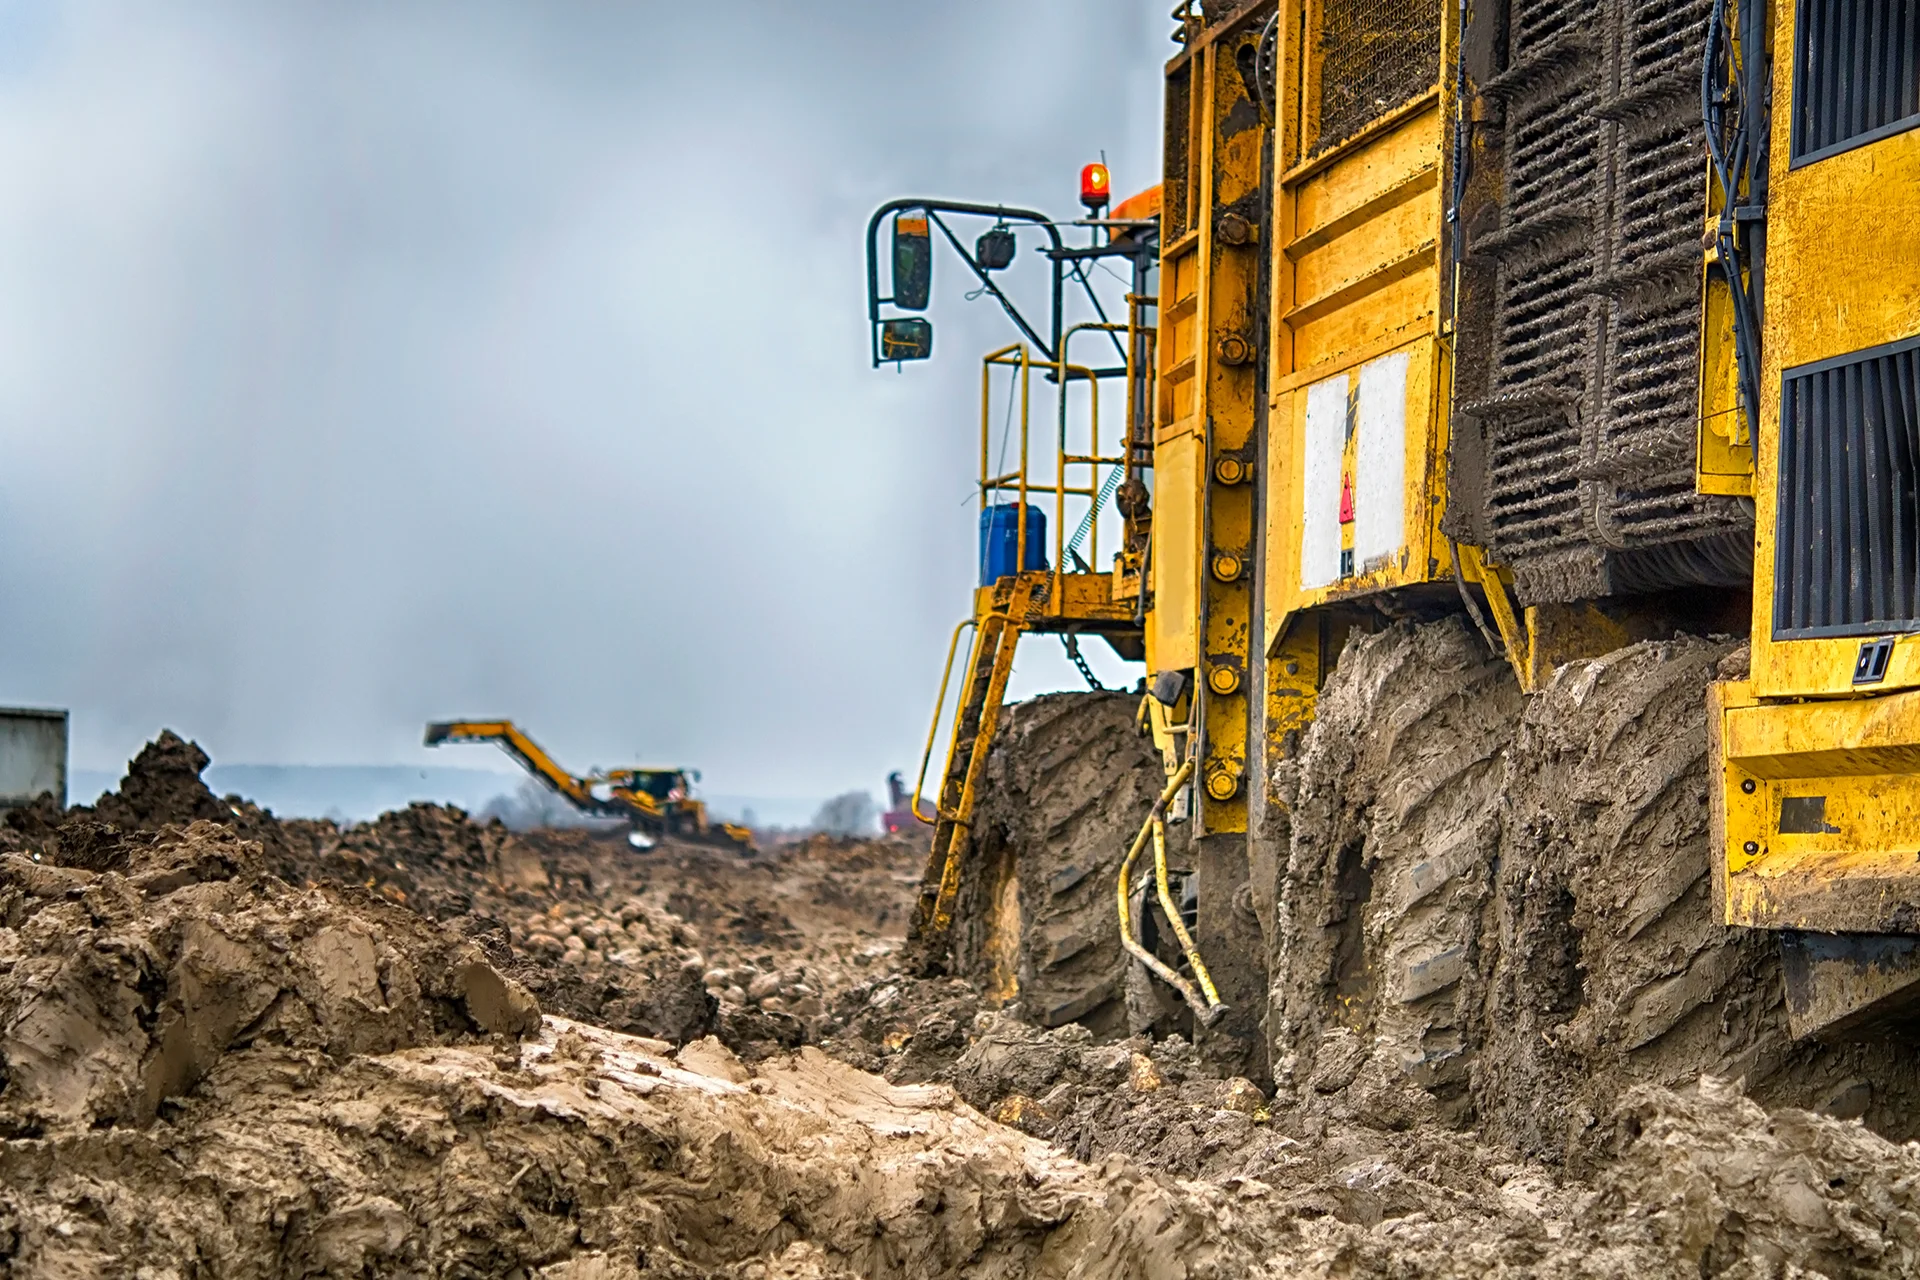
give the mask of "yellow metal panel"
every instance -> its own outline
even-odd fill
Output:
[[[1292,335],[1294,367],[1319,366],[1328,371],[1351,366],[1368,357],[1359,355],[1380,338],[1409,337],[1418,331],[1432,332],[1439,278],[1429,256],[1409,275],[1384,281],[1368,296],[1328,314],[1299,316],[1287,323]]]
[[[1438,89],[1387,115],[1327,154],[1299,164],[1299,114],[1312,108],[1297,95],[1282,97],[1291,119],[1276,130],[1273,245],[1270,251],[1273,284],[1266,495],[1265,586],[1261,603],[1271,655],[1276,653],[1294,612],[1451,574],[1445,541],[1436,534],[1444,493],[1446,357],[1438,337],[1444,204],[1442,187],[1451,89]],[[1307,388],[1343,374],[1355,388],[1364,368],[1399,351],[1407,358],[1400,552],[1327,585],[1303,590],[1301,570],[1306,498]],[[1305,84],[1312,48],[1289,40],[1281,52],[1282,83]],[[1291,3],[1281,27],[1291,33],[1311,27],[1311,14]],[[1444,59],[1452,58],[1457,16],[1445,6]]]
[[[1446,540],[1435,533],[1444,498],[1444,431],[1441,417],[1447,380],[1442,345],[1428,335],[1394,349],[1408,352],[1406,396],[1403,524],[1406,542],[1392,564],[1369,572],[1364,569],[1331,585],[1313,588],[1301,587],[1301,535],[1306,521],[1303,460],[1307,445],[1305,394],[1293,390],[1276,396],[1269,422],[1264,605],[1267,637],[1277,637],[1292,612],[1452,575]]]
[[[1097,624],[1104,630],[1112,630],[1108,624],[1130,623],[1133,615],[1132,601],[1116,601],[1113,595],[1113,576],[1109,573],[1062,573],[1056,579],[1050,572],[1040,571],[1040,576],[1048,586],[1048,596],[1044,609],[1027,620],[1023,629],[1031,632],[1046,633],[1064,629],[1065,624]],[[977,587],[974,594],[974,618],[984,618],[994,609],[998,587],[994,584]]]
[[[1198,321],[1193,303],[1190,298],[1177,305],[1169,313],[1166,329],[1169,336],[1169,364],[1179,364],[1192,359],[1198,334]]]
[[[1155,446],[1155,500],[1151,573],[1155,598],[1148,622],[1150,656],[1155,670],[1179,670],[1195,666],[1198,659],[1199,480],[1202,463],[1202,441],[1189,433]]]
[[[1773,640],[1772,595],[1775,561],[1780,396],[1783,373],[1790,368],[1920,333],[1920,130],[1911,130],[1797,167],[1788,167],[1793,80],[1790,57],[1775,60],[1771,185],[1769,192],[1759,454],[1754,493],[1757,508],[1752,679],[1761,696],[1853,694],[1851,676],[1861,639]],[[1920,685],[1920,655],[1902,640],[1882,689]],[[1794,5],[1779,5],[1775,49],[1793,49]]]
[[[1750,682],[1716,685],[1710,704],[1717,712],[1717,751],[1721,766],[1715,815],[1724,863],[1717,877],[1728,923],[1757,927],[1856,932],[1913,931],[1920,921],[1920,693],[1824,702],[1770,703],[1756,699]]]
[[[1295,259],[1295,314],[1312,314],[1326,307],[1326,302],[1386,274],[1398,280],[1432,263],[1435,246],[1433,210],[1428,200],[1419,200],[1388,207],[1367,223],[1305,252]],[[1400,267],[1417,259],[1417,266]]]
[[[1920,691],[1867,699],[1765,704],[1727,709],[1725,716],[1726,757],[1754,775],[1770,779],[1871,774],[1897,769],[1920,773],[1920,719]]]
[[[1769,192],[1767,288],[1768,364],[1786,368],[1920,333],[1920,129],[1912,130],[1775,175]],[[1775,102],[1777,156],[1785,156],[1785,122],[1791,105]]]
[[[1703,286],[1703,324],[1700,365],[1699,422],[1696,433],[1696,489],[1702,493],[1752,497],[1754,485],[1754,454],[1746,424],[1739,410],[1731,296],[1724,281],[1708,275]]]
[[[1254,363],[1229,361],[1222,346],[1235,336],[1252,344],[1260,319],[1253,311],[1259,292],[1263,245],[1220,236],[1220,214],[1259,197],[1267,134],[1238,64],[1257,51],[1261,23],[1254,22],[1224,35],[1206,48],[1202,128],[1205,183],[1199,217],[1201,277],[1199,303],[1207,334],[1197,356],[1199,397],[1196,415],[1204,430],[1205,452],[1198,477],[1202,500],[1199,547],[1200,626],[1195,715],[1201,726],[1201,756],[1195,769],[1200,833],[1245,831],[1253,599],[1254,485],[1222,481],[1217,464],[1230,459],[1244,468],[1251,460],[1263,392]]]
[[[1311,615],[1293,618],[1283,633],[1274,634],[1265,666],[1266,683],[1263,724],[1265,756],[1270,761],[1285,759],[1297,752],[1299,739],[1315,718],[1318,690],[1323,680],[1324,630],[1322,617]],[[1268,803],[1281,804],[1281,798],[1272,793],[1273,780],[1271,769],[1263,783],[1269,788]]]
[[[1196,296],[1198,288],[1198,256],[1191,250],[1198,241],[1190,241],[1184,251],[1170,252],[1162,278],[1166,283],[1165,294],[1169,306],[1184,299]]]
[[[1289,391],[1275,396],[1268,417],[1268,463],[1266,475],[1262,477],[1264,509],[1263,568],[1263,635],[1267,637],[1270,654],[1279,644],[1294,605],[1297,572],[1285,566],[1298,566],[1300,553],[1299,480],[1295,463],[1298,448],[1291,443],[1304,435],[1304,395]]]
[[[1372,144],[1339,153],[1334,161],[1305,176],[1293,179],[1293,238],[1306,238],[1340,218],[1377,200],[1382,193],[1407,186],[1434,191],[1443,132],[1433,98],[1428,98],[1426,108]]]

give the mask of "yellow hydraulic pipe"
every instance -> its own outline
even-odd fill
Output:
[[[1020,438],[1017,525],[1015,573],[1025,573],[1028,530],[1029,410],[1030,394],[1030,364],[1028,350],[1023,344],[1020,349],[1019,371],[1020,383]]]
[[[1156,813],[1152,820],[1156,881],[1159,899],[1167,919],[1180,943],[1209,1006],[1216,1008],[1221,1007],[1218,991],[1191,935],[1170,893],[1167,868],[1164,818]]]
[[[1216,994],[1210,1003],[1176,972],[1144,948],[1136,939],[1130,907],[1129,875],[1147,840],[1174,797],[1192,776],[1194,763],[1190,760],[1181,764],[1154,805],[1123,860],[1116,882],[1117,902],[1122,944],[1131,955],[1178,992],[1193,1011],[1203,1026],[1211,1026],[1225,1011],[1226,1007],[1218,1002]]]

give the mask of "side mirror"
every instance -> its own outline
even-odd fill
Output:
[[[903,310],[919,311],[926,309],[930,297],[932,266],[932,249],[928,214],[924,211],[903,211],[894,214],[893,235],[892,304]]]
[[[881,323],[879,336],[880,360],[887,361],[923,360],[930,358],[933,338],[933,329],[930,321],[917,317],[887,319]]]

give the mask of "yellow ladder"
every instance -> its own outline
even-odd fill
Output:
[[[989,748],[996,729],[1020,633],[1046,601],[1047,574],[1033,571],[1001,579],[995,586],[991,608],[978,620],[967,684],[957,710],[945,771],[940,787],[933,840],[910,935],[916,944],[923,969],[942,966],[963,864],[970,841],[971,820]]]

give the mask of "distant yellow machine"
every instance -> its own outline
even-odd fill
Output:
[[[429,748],[449,743],[491,743],[497,745],[524,768],[583,812],[594,816],[624,819],[632,825],[636,844],[646,847],[661,835],[731,845],[750,852],[755,848],[750,830],[730,823],[710,823],[704,803],[692,796],[692,787],[698,773],[682,768],[636,768],[601,771],[582,776],[572,774],[509,720],[465,720],[430,723],[423,741]]]

